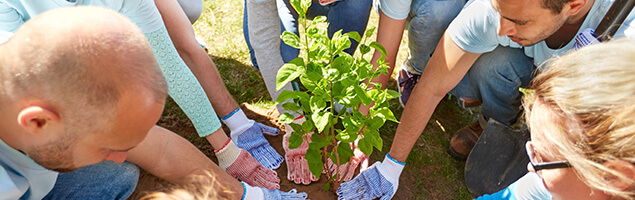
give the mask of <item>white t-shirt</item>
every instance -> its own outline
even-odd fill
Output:
[[[517,48],[523,48],[526,55],[533,58],[535,66],[539,66],[545,61],[555,55],[560,55],[572,49],[575,43],[575,39],[573,39],[563,47],[559,49],[550,49],[543,40],[531,46],[524,47],[514,42],[506,36],[498,36],[497,32],[499,25],[500,16],[490,3],[490,0],[470,0],[461,12],[451,23],[448,28],[449,34],[454,43],[464,50],[474,53],[484,53],[492,51],[499,45]],[[614,0],[595,0],[594,4],[590,10],[582,25],[576,35],[588,28],[595,29],[599,24],[606,13],[612,4]],[[632,40],[635,40],[635,24],[632,22],[635,17],[635,12],[631,12],[620,28],[615,34],[614,38],[627,37]]]
[[[17,0],[0,0],[0,30],[14,32],[25,22],[35,16],[46,11],[61,7],[84,6],[95,6],[108,8],[118,12],[129,18],[140,28],[143,33],[147,33],[155,31],[163,26],[163,22],[160,14],[155,5],[153,0],[78,0],[75,2],[70,2],[63,0],[53,0],[35,1],[29,0],[25,1]]]
[[[4,42],[23,24],[28,20],[37,15],[46,11],[61,7],[84,6],[94,6],[105,7],[116,11],[131,19],[140,28],[142,32],[147,33],[155,31],[163,27],[163,22],[161,16],[156,7],[153,0],[78,0],[75,2],[70,2],[62,0],[52,0],[36,1],[28,0],[24,1],[16,0],[0,0],[0,44]],[[22,153],[10,147],[0,140],[0,200],[31,199],[35,200],[43,198],[53,187],[57,178],[58,173],[44,168],[36,163],[30,158]]]

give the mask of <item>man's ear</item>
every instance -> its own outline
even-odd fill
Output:
[[[20,110],[18,114],[18,124],[26,131],[33,134],[38,134],[48,125],[53,122],[59,122],[61,118],[58,113],[49,109],[39,106],[30,106]]]
[[[567,9],[563,9],[563,12],[569,12],[566,14],[571,15],[575,15],[579,13],[585,6],[588,1],[589,0],[572,0],[565,4],[565,6],[569,8]]]
[[[625,190],[632,186],[635,181],[635,165],[625,161],[621,160],[611,160],[603,163],[603,165],[610,169],[614,170],[625,176],[625,179],[607,173],[604,178],[610,182],[614,186],[622,190]]]

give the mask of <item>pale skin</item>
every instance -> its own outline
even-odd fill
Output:
[[[236,103],[231,95],[224,86],[224,84],[215,65],[204,50],[199,45],[195,38],[193,29],[187,17],[176,0],[155,0],[155,3],[162,16],[166,28],[178,53],[193,73],[205,91],[215,111],[218,116],[226,116],[238,108],[238,104]],[[229,138],[221,128],[205,137],[214,149],[221,149]]]
[[[418,138],[421,134],[439,102],[465,75],[481,54],[467,52],[456,45],[446,32],[441,39],[412,93],[402,115],[401,122],[398,127],[389,153],[391,157],[401,162],[405,161],[415,142],[412,138]],[[538,1],[506,0],[492,0],[492,3],[502,16],[498,35],[513,38],[520,35],[528,40],[519,39],[517,42],[523,45],[530,45],[544,39],[555,46],[561,46],[574,37],[586,14],[593,4],[593,0],[574,0],[566,4],[559,15],[554,14],[549,10],[541,7]],[[535,39],[536,30],[551,30],[545,24],[553,26],[553,22],[564,17],[564,24],[547,38]],[[516,20],[521,19],[527,21],[525,25],[520,25],[508,19]]]

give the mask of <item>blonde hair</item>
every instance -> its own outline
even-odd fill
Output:
[[[532,84],[532,88],[535,92],[524,97],[523,102],[527,122],[532,130],[538,129],[545,133],[546,141],[552,143],[555,147],[553,154],[563,156],[573,167],[581,180],[591,187],[599,189],[619,197],[630,199],[635,199],[635,193],[630,187],[626,192],[614,187],[606,178],[607,174],[624,180],[628,180],[624,175],[603,165],[603,161],[620,160],[635,164],[635,42],[624,39],[585,47],[577,51],[549,61],[544,70],[537,75]],[[530,115],[534,101],[541,101],[557,116],[551,127],[539,127],[531,126]]]
[[[39,15],[28,21],[17,30],[13,37],[0,47],[0,102],[35,99],[43,100],[52,104],[54,110],[67,119],[64,123],[70,123],[72,128],[90,125],[97,128],[106,128],[113,116],[121,95],[124,91],[131,91],[147,90],[156,97],[156,102],[163,102],[166,97],[167,86],[149,45],[143,34],[130,20],[118,13],[104,8],[92,7],[57,8]]]
[[[234,193],[226,188],[216,180],[214,176],[207,170],[204,175],[198,175],[192,176],[192,180],[190,184],[169,188],[164,191],[159,191],[151,193],[141,198],[140,200],[212,200],[229,199]]]

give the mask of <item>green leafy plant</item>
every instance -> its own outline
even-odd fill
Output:
[[[325,161],[330,158],[337,167],[347,164],[354,154],[350,144],[358,140],[357,146],[365,155],[370,155],[375,147],[381,152],[383,143],[378,130],[388,120],[399,123],[389,108],[388,100],[399,97],[399,93],[393,90],[381,89],[381,85],[369,81],[383,74],[388,74],[388,67],[384,60],[386,56],[384,48],[378,43],[373,41],[369,45],[364,44],[374,31],[368,30],[363,40],[357,32],[344,33],[337,31],[330,39],[324,29],[317,27],[327,19],[322,16],[311,21],[306,19],[306,12],[312,0],[291,0],[291,4],[298,13],[300,27],[304,32],[302,39],[295,34],[285,31],[281,37],[285,43],[302,51],[301,56],[282,66],[278,71],[276,85],[278,90],[293,81],[299,82],[305,89],[298,91],[282,91],[275,103],[282,103],[292,98],[294,102],[283,103],[283,108],[294,113],[282,113],[280,117],[281,122],[289,124],[294,130],[289,139],[289,148],[294,149],[300,146],[304,140],[311,141],[305,157],[308,161],[309,169],[318,178],[323,169],[336,166],[327,166]],[[336,169],[334,174],[327,173],[328,182],[325,186],[325,190],[332,185],[336,188],[341,184],[338,177],[342,176]],[[363,58],[373,49],[378,50],[382,55],[378,61],[376,70],[369,59]],[[343,51],[351,46],[350,38],[359,42],[359,56],[354,57]],[[294,124],[294,114],[305,116],[306,120],[301,124]],[[343,105],[342,112],[336,112],[334,104]],[[359,109],[367,111],[362,113]]]

